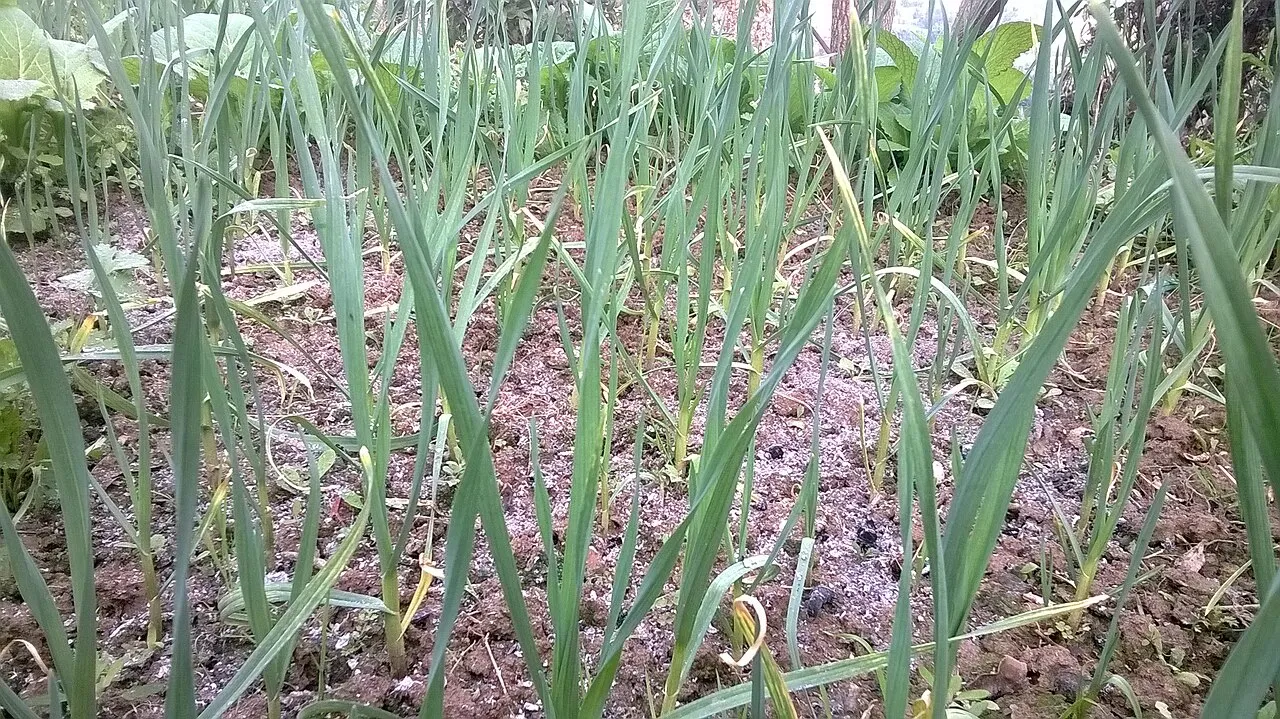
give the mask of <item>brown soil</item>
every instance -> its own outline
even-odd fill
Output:
[[[850,297],[839,299],[824,397],[816,396],[822,359],[819,347],[806,347],[786,376],[757,433],[746,553],[769,553],[804,477],[815,420],[821,452],[816,548],[797,639],[805,667],[887,647],[902,555],[890,467],[888,487],[873,491],[866,465],[882,421],[871,371],[888,366],[890,346],[882,332],[865,341]],[[1162,481],[1172,487],[1142,570],[1150,573],[1121,617],[1121,643],[1111,671],[1128,680],[1153,716],[1162,702],[1174,716],[1195,716],[1210,683],[1257,601],[1248,571],[1224,591],[1214,611],[1204,607],[1248,556],[1232,484],[1223,413],[1211,400],[1187,393],[1170,414],[1153,418],[1137,489],[1096,581],[1097,592],[1118,588],[1150,499]],[[974,626],[1037,606],[1042,554],[1049,559],[1056,600],[1070,600],[1064,558],[1055,536],[1053,502],[1069,516],[1079,506],[1087,469],[1085,441],[1105,380],[1119,294],[1111,293],[1078,327],[1038,411],[1023,475],[972,617]],[[491,424],[494,456],[506,518],[541,650],[549,656],[552,632],[546,609],[546,565],[533,507],[529,426],[535,423],[558,536],[566,523],[575,425],[572,380],[561,346],[555,304],[542,296],[498,399]],[[403,716],[417,716],[439,613],[437,584],[405,633],[411,672],[403,680],[391,677],[376,616],[338,608],[303,628],[282,697],[287,717],[317,697],[323,671],[325,696],[357,700]],[[994,635],[962,646],[960,670],[967,687],[987,688],[1006,717],[1057,717],[1089,679],[1113,609],[1104,603],[1073,628],[1061,622]],[[481,538],[447,656],[446,716],[537,717],[539,713],[486,544]],[[258,306],[282,325],[298,346],[247,319],[240,328],[255,353],[296,369],[310,384],[264,371],[257,376],[268,421],[298,413],[332,434],[351,433],[353,420],[339,384],[342,374],[330,292],[318,282],[298,297]],[[595,657],[600,649],[611,583],[632,492],[641,491],[638,567],[644,567],[687,510],[686,487],[663,476],[661,452],[651,449],[638,482],[631,462],[637,418],[651,400],[634,384],[619,399],[610,476],[609,522],[593,536],[583,601],[583,656]],[[103,696],[104,710],[118,716],[161,717],[169,651],[145,649],[146,609],[136,560],[114,520],[101,508],[94,524],[101,650],[124,665]],[[219,558],[198,557],[191,581],[198,697],[207,702],[253,649],[247,630],[221,620],[217,605],[235,568],[222,537],[212,537]],[[629,643],[606,716],[647,717],[669,665],[673,585]],[[79,246],[52,241],[18,254],[52,319],[80,322],[92,303],[61,288],[53,279],[83,266]],[[25,519],[20,531],[58,600],[69,610],[70,590],[56,507],[48,504]],[[414,516],[402,574],[401,602],[407,603],[418,581],[417,556],[426,550],[441,565],[452,489],[448,484]],[[266,560],[271,581],[287,580],[297,555],[302,501],[270,472],[277,551]],[[937,414],[933,448],[940,461],[950,456],[953,436],[967,452],[984,418],[977,393],[961,393]],[[876,683],[866,678],[798,695],[795,702],[843,717],[879,716]],[[420,420],[416,338],[408,333],[389,392],[398,433],[414,433]],[[341,497],[358,486],[356,474],[339,463],[325,478],[320,555],[332,553],[355,512]],[[713,632],[701,650],[680,697],[690,699],[743,680],[743,673],[718,662],[725,636]],[[468,328],[463,349],[477,388],[486,388],[498,341],[495,308],[483,305]],[[371,311],[399,301],[403,281],[399,259],[370,253],[365,270],[365,303]],[[780,558],[781,575],[758,591],[772,626],[783,626],[799,533],[792,533]],[[15,591],[0,597],[0,648],[17,638],[39,643],[40,632]],[[377,554],[368,540],[342,576],[339,589],[378,595]],[[168,341],[170,304],[164,302],[131,312],[139,344]],[[43,681],[30,657],[15,652],[5,658],[0,677],[27,697],[42,692]],[[285,283],[268,272],[228,274],[222,288],[232,298],[248,301]],[[278,238],[252,233],[234,245],[236,267],[280,259]],[[172,537],[171,478],[164,462],[156,460],[156,534]],[[414,459],[411,450],[393,454],[388,493],[395,501],[407,498]],[[109,454],[92,469],[116,502],[129,512],[129,495]],[[167,405],[167,365],[144,364],[149,403],[161,414]],[[275,467],[306,468],[301,444],[279,437],[270,446]],[[918,336],[913,358],[921,369],[934,362],[937,328],[930,321]],[[645,379],[673,407],[676,380],[661,360]],[[141,249],[139,210],[117,217],[124,246]],[[371,313],[366,323],[372,364],[382,352],[384,314]],[[233,717],[264,717],[265,699],[259,688],[237,704]],[[618,335],[634,353],[641,342],[640,318],[623,315]],[[1129,716],[1123,696],[1108,690],[1093,716]],[[927,581],[913,595],[920,637],[929,635]],[[104,362],[89,367],[116,391],[128,392],[118,369]],[[309,253],[320,256],[313,230],[299,217],[293,234]],[[1010,194],[1004,221],[1011,237],[1019,231],[1020,198]],[[566,212],[556,234],[567,243],[581,238],[581,226]],[[172,572],[172,545],[158,549],[162,582]],[[133,422],[114,419],[127,447],[137,446]],[[135,279],[150,292],[163,297],[155,277],[142,270]],[[786,668],[785,642],[777,631],[768,646]],[[1261,310],[1274,326],[1278,298],[1265,295]],[[977,237],[969,253],[990,255],[990,239]],[[308,283],[318,275],[298,263],[294,282]],[[974,223],[987,229],[1000,220],[988,208]],[[567,293],[570,281],[549,275],[548,283]],[[943,512],[950,494],[949,472],[940,489]],[[564,306],[571,330],[578,325],[571,301]],[[707,359],[713,360],[723,338],[712,336]],[[695,421],[695,450],[704,417]],[[546,201],[536,188],[531,203]]]

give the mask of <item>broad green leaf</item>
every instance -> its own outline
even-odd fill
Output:
[[[52,81],[52,72],[49,59],[49,37],[26,12],[15,6],[0,7],[0,78],[11,79],[33,79],[45,81]]]
[[[127,285],[128,276],[123,274],[138,269],[145,268],[150,264],[148,259],[130,250],[102,244],[92,247],[105,273],[111,280],[115,286],[117,293],[128,296]],[[99,295],[96,276],[93,268],[88,268],[59,277],[58,283],[72,290]]]
[[[886,103],[895,96],[902,85],[902,72],[896,65],[883,65],[875,68],[876,85],[879,103]]]
[[[50,38],[48,42],[52,53],[54,75],[60,89],[68,98],[78,94],[82,99],[90,97],[105,78],[105,74],[98,70],[94,63],[97,52],[86,44]]]
[[[994,75],[1013,68],[1016,60],[1034,47],[1039,38],[1043,36],[1042,28],[1030,22],[1013,22],[1002,24],[978,38],[973,45],[972,53],[978,59],[985,58],[984,66],[989,75]]]
[[[975,42],[972,51],[973,62],[981,62],[990,88],[1004,104],[1019,102],[1031,92],[1031,83],[1027,81],[1025,73],[1014,66],[1017,59],[1032,49],[1043,35],[1041,27],[1028,22],[1015,22],[1003,24],[985,34]]]
[[[225,31],[219,43],[220,15],[209,13],[195,13],[184,18],[182,24],[181,47],[177,28],[164,28],[153,33],[150,40],[152,50],[158,61],[176,61],[184,49],[189,62],[200,71],[206,73],[212,72],[215,65],[227,61],[230,57],[233,49],[243,36],[253,30],[254,21],[250,16],[237,13],[227,13]],[[237,71],[249,72],[253,53],[245,51]]]
[[[78,93],[81,98],[89,97],[106,76],[93,66],[93,50],[83,43],[53,39],[29,16],[18,7],[0,7],[0,81],[28,81],[15,84],[0,85],[0,100],[24,99],[36,93],[52,99],[58,90],[69,97]],[[31,81],[40,82],[42,87],[31,86]]]
[[[19,101],[29,99],[38,95],[45,91],[48,86],[40,80],[28,79],[8,79],[0,78],[0,101]]]
[[[987,80],[990,87],[993,92],[1003,104],[1018,103],[1031,93],[1031,86],[1023,72],[1015,68],[1008,68],[1002,71],[994,73],[988,73]],[[975,101],[980,99],[976,94]]]
[[[104,33],[115,40],[126,21],[132,19],[137,13],[137,7],[129,7],[119,13],[106,21],[102,25]],[[93,49],[97,49],[98,45],[98,40],[96,36],[93,36],[88,39],[87,46]]]
[[[886,31],[882,31],[876,34],[879,47],[886,52],[899,72],[898,79],[901,83],[905,91],[910,92],[914,84],[919,66],[919,58],[902,40],[892,33]],[[879,67],[877,71],[877,85],[881,79]]]

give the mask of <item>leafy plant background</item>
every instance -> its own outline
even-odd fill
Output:
[[[82,43],[53,37],[13,0],[0,0],[0,201],[5,205],[3,216],[6,232],[31,235],[49,230],[54,223],[69,216],[61,134],[65,114],[77,108],[93,126],[86,152],[97,175],[106,182],[132,182],[137,172],[131,165],[132,131],[122,111],[105,100],[107,89],[96,42]],[[120,27],[123,16],[112,22],[113,27]]]

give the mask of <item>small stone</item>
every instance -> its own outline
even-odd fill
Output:
[[[993,674],[978,677],[974,683],[974,688],[986,690],[992,698],[996,698],[1016,693],[1025,689],[1028,683],[1027,677],[1028,667],[1026,663],[1009,656],[1004,656]]]
[[[800,418],[807,415],[809,411],[809,407],[803,402],[797,399],[784,394],[779,393],[775,397],[773,405],[774,413],[779,416]]]
[[[604,562],[599,552],[592,547],[588,547],[587,558],[585,564],[587,572],[591,573],[599,571],[604,568]]]
[[[1191,672],[1184,671],[1177,673],[1174,677],[1176,681],[1192,690],[1195,690],[1199,688],[1201,683],[1199,676]]]
[[[1004,656],[1000,662],[996,673],[1003,678],[1012,681],[1017,681],[1027,677],[1028,667],[1026,663],[1010,656]]]
[[[1080,690],[1082,683],[1082,676],[1076,672],[1068,671],[1061,671],[1054,675],[1049,689],[1054,693],[1069,699],[1076,698]]]

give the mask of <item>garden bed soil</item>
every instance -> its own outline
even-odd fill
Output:
[[[822,349],[811,344],[788,371],[757,433],[747,552],[768,553],[795,501],[809,458],[815,417],[821,453],[815,556],[798,633],[801,662],[809,667],[887,646],[902,556],[891,467],[882,491],[872,491],[865,461],[882,424],[871,369],[888,367],[890,346],[882,331],[863,339],[851,300],[838,300],[824,397],[817,398]],[[1255,595],[1249,572],[1222,588],[1248,557],[1233,486],[1222,408],[1189,392],[1170,413],[1152,418],[1137,487],[1096,581],[1097,591],[1114,591],[1124,578],[1133,541],[1158,485],[1169,483],[1169,496],[1142,568],[1149,574],[1122,613],[1120,646],[1111,670],[1128,681],[1150,715],[1195,716],[1217,669],[1252,614]],[[1101,402],[1123,277],[1076,329],[1039,405],[1024,470],[973,613],[973,627],[1037,607],[1042,556],[1052,561],[1056,600],[1070,600],[1063,555],[1054,533],[1054,502],[1071,516],[1086,482],[1090,409]],[[547,300],[537,306],[495,406],[491,437],[505,515],[542,652],[551,649],[544,562],[532,497],[529,424],[535,420],[557,529],[565,524],[575,428],[572,380],[560,343],[555,306]],[[439,613],[436,584],[406,631],[410,673],[392,677],[376,615],[339,609],[307,623],[293,655],[283,702],[287,717],[315,699],[322,669],[328,697],[353,699],[404,716],[417,716]],[[1084,615],[1082,625],[1041,624],[962,643],[959,669],[966,687],[987,689],[1005,717],[1058,717],[1091,674],[1113,607],[1104,603]],[[541,712],[520,656],[487,547],[482,538],[447,655],[446,716],[535,717]],[[592,536],[583,601],[583,657],[598,653],[621,533],[634,491],[641,491],[638,566],[643,568],[687,510],[686,487],[661,471],[665,460],[651,445],[638,480],[631,464],[636,420],[650,400],[633,384],[619,397],[611,471],[610,517]],[[146,648],[146,610],[138,564],[122,532],[99,503],[94,525],[101,649],[121,670],[102,694],[104,716],[161,717],[170,648]],[[255,353],[302,371],[311,387],[261,371],[258,378],[268,421],[298,413],[332,434],[352,432],[350,411],[332,377],[343,376],[328,288],[318,282],[287,302],[261,305],[295,339],[297,346],[252,321],[240,328]],[[199,550],[190,585],[194,614],[194,661],[200,701],[207,701],[229,680],[253,648],[246,628],[220,620],[217,603],[235,566],[217,537]],[[672,585],[629,644],[605,715],[639,719],[658,703],[671,651]],[[78,243],[52,239],[16,251],[44,309],[54,321],[82,322],[93,301],[61,286],[56,278],[85,266]],[[273,440],[270,501],[276,524],[276,551],[266,561],[273,580],[291,575],[300,532],[302,499],[277,481],[279,469],[306,467],[299,443]],[[58,600],[70,610],[70,584],[55,502],[30,513],[19,530]],[[442,565],[450,499],[448,486],[416,515],[402,571],[402,600],[406,605],[418,581],[420,552]],[[837,717],[880,716],[875,680],[865,677],[794,696],[803,716],[824,707]],[[954,436],[966,451],[985,418],[978,393],[961,393],[938,414],[934,427],[934,454],[947,466]],[[409,333],[389,392],[398,434],[417,431],[420,415],[416,339]],[[356,475],[338,465],[325,476],[320,556],[331,553],[355,514],[342,496],[358,487]],[[742,672],[718,661],[725,637],[711,633],[680,695],[684,701],[745,680]],[[494,307],[483,305],[465,335],[463,352],[476,386],[486,388],[498,339]],[[43,650],[37,625],[13,588],[0,588],[0,648],[20,638]],[[799,532],[784,543],[779,577],[758,592],[772,628],[783,626]],[[398,258],[386,273],[376,252],[365,267],[365,298],[371,311],[397,302],[404,279]],[[373,595],[380,593],[375,549],[367,539],[342,575],[338,588]],[[173,308],[163,299],[130,313],[139,345],[166,342]],[[0,666],[2,678],[27,697],[44,691],[35,661],[13,649]],[[223,290],[235,299],[250,300],[284,284],[269,273],[227,274]],[[234,244],[236,266],[280,259],[277,237],[253,233]],[[112,218],[120,245],[140,252],[146,243],[142,211],[135,207]],[[171,475],[158,461],[155,531],[172,537]],[[148,360],[141,370],[155,412],[166,412],[168,366]],[[130,505],[120,471],[107,452],[92,471],[127,513]],[[392,456],[388,494],[394,501],[407,497],[414,459],[409,450]],[[912,355],[920,368],[933,361],[936,327],[929,321],[916,339]],[[660,362],[646,377],[658,395],[674,405],[675,378]],[[1092,716],[1131,716],[1121,692],[1108,689]],[[930,627],[927,582],[915,587],[917,635],[927,639]],[[265,717],[265,698],[257,688],[236,705],[232,717]],[[127,395],[123,373],[109,362],[87,365],[107,385]],[[623,314],[618,334],[633,351],[640,345],[640,318]],[[370,313],[371,362],[377,361],[385,315]],[[135,277],[149,297],[167,297],[156,277],[144,269]],[[581,226],[566,212],[556,233],[563,242],[581,238]],[[86,433],[91,441],[103,432],[94,402],[85,402]],[[309,224],[299,217],[293,234],[313,253],[319,249]],[[775,629],[767,642],[783,667],[789,666],[783,633]],[[162,580],[172,572],[172,545],[165,542],[157,554]],[[137,446],[135,424],[112,418],[127,447]],[[1266,295],[1260,309],[1275,327],[1278,298]],[[975,230],[1001,221],[988,207],[977,214]],[[944,514],[953,479],[947,472],[939,489]],[[1015,242],[1021,227],[1011,211],[1003,221]],[[975,319],[990,329],[990,311],[974,306]],[[722,337],[710,338],[707,360],[714,360]],[[298,264],[294,283],[316,279]],[[533,191],[534,207],[548,191]],[[905,320],[910,300],[896,310]]]

